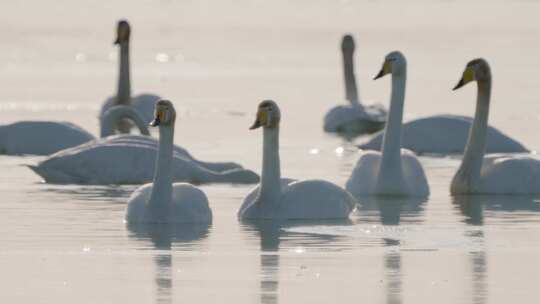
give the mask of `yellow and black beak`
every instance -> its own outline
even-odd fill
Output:
[[[385,61],[381,69],[377,75],[372,79],[375,80],[376,80],[390,73],[391,73],[391,64],[389,61]]]
[[[462,76],[462,77],[456,85],[452,90],[456,90],[462,87],[468,83],[474,80],[474,74],[473,70],[469,67],[467,67]]]
[[[120,38],[118,37],[114,40],[113,44],[116,45],[120,44]]]
[[[156,111],[154,119],[148,124],[153,127],[158,126],[159,126],[162,120],[163,116],[163,112],[161,111]]]
[[[248,129],[252,130],[256,129],[262,126],[267,125],[267,112],[259,110],[257,113],[257,116],[255,121],[251,127]]]

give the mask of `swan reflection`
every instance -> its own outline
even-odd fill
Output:
[[[323,234],[296,232],[287,231],[288,228],[322,226],[336,226],[351,225],[351,220],[333,220],[285,221],[256,220],[252,221],[245,221],[242,228],[249,234],[254,234],[260,241],[261,256],[260,257],[260,303],[269,304],[279,303],[279,276],[280,256],[279,251],[288,248],[327,248],[329,243],[334,242],[343,237],[342,236]]]
[[[157,223],[153,224],[145,223],[128,223],[127,227],[130,233],[130,237],[142,242],[146,242],[150,241],[152,248],[156,249],[153,258],[155,266],[155,271],[156,303],[173,303],[173,278],[172,271],[173,267],[171,249],[192,250],[196,250],[199,244],[199,241],[207,237],[211,226],[210,224],[179,224]]]

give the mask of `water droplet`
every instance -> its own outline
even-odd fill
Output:
[[[319,154],[320,150],[316,148],[313,148],[309,150],[309,153],[314,155]]]
[[[75,60],[78,62],[84,62],[88,59],[87,58],[86,54],[82,53],[77,53],[75,56]]]
[[[344,152],[344,148],[340,146],[341,147],[337,147],[335,150],[335,153],[339,155],[342,155]]]

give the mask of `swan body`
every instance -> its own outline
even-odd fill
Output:
[[[354,39],[349,35],[344,35],[341,46],[343,58],[344,74],[346,97],[349,102],[349,105],[340,105],[333,108],[324,116],[324,131],[334,133],[340,133],[350,135],[357,135],[375,132],[383,128],[386,120],[386,111],[383,106],[379,104],[369,105],[364,105],[360,102],[354,71],[354,65],[353,56],[355,48]]]
[[[403,125],[402,133],[403,135],[402,147],[413,151],[419,154],[455,154],[463,152],[467,139],[468,133],[473,121],[471,117],[455,115],[436,115],[417,119],[408,122]],[[494,127],[489,126],[487,132],[486,153],[524,153],[529,150],[520,143],[506,135]],[[380,150],[384,134],[384,132],[375,133],[367,142],[358,146],[362,149],[369,150]]]
[[[22,121],[11,124],[0,126],[0,153],[10,155],[22,155],[26,154],[37,155],[48,155],[67,148],[79,145],[94,139],[93,135],[78,126],[68,122],[36,121]]]
[[[392,52],[386,56],[383,68],[375,79],[379,78],[387,74],[392,74],[392,88],[390,108],[384,134],[383,147],[382,152],[374,151],[362,152],[350,177],[346,184],[346,189],[354,195],[358,196],[369,195],[425,196],[429,195],[429,188],[423,168],[414,154],[401,148],[401,132],[406,80],[406,58],[399,52]]]
[[[314,180],[298,181],[281,177],[279,155],[279,125],[280,115],[278,106],[275,102],[267,100],[262,102],[259,106],[256,122],[250,129],[254,129],[263,126],[263,164],[261,184],[248,194],[238,212],[238,217],[243,220],[252,219],[332,219],[347,218],[355,206],[356,202],[352,195],[343,189],[329,182],[321,180]]]
[[[95,140],[94,136],[80,127],[68,122],[36,121],[22,121],[16,123],[0,126],[0,153],[10,155],[22,155],[26,154],[37,155],[49,155],[65,149],[77,146],[90,141]],[[148,129],[142,121],[141,117],[130,107],[126,106],[114,106],[107,111],[102,117],[100,135],[104,137],[114,134],[117,121],[124,119],[130,119],[137,125],[141,133],[145,135],[149,135]]]
[[[151,125],[160,127],[160,141],[153,182],[140,187],[129,197],[125,220],[129,223],[207,223],[212,221],[212,213],[206,196],[203,191],[190,184],[182,183],[173,183],[173,172],[172,167],[175,112],[171,101],[161,100],[156,104],[156,116]]]
[[[154,108],[156,103],[160,98],[159,96],[152,94],[143,94],[133,97],[131,95],[130,62],[130,45],[131,28],[129,24],[126,20],[120,20],[117,25],[117,37],[114,44],[119,46],[119,72],[118,77],[117,92],[116,96],[110,97],[103,104],[99,115],[100,119],[106,111],[111,107],[117,105],[121,105],[132,106],[141,116],[146,125],[152,120]],[[131,126],[128,121],[123,120],[118,123],[118,129],[123,133],[129,133]]]
[[[460,81],[454,90],[463,86],[469,82],[476,81],[478,88],[475,117],[470,130],[461,165],[452,179],[450,190],[452,194],[533,194],[540,193],[540,160],[521,155],[492,155],[485,157],[486,138],[491,94],[491,71],[488,63],[483,59],[476,59],[469,62]]]

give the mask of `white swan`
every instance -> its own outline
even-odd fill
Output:
[[[47,155],[85,143],[95,139],[93,135],[78,126],[68,122],[38,121],[22,121],[11,124],[0,126],[0,154],[13,155]],[[109,109],[101,118],[101,125],[100,136],[103,137],[114,134],[116,123],[122,119],[127,119],[132,120],[139,129],[142,135],[149,135],[148,129],[142,120],[132,108],[127,106],[116,106]]]
[[[372,133],[383,128],[386,120],[386,111],[383,106],[379,104],[369,105],[362,105],[359,99],[354,70],[353,54],[355,49],[355,44],[352,36],[346,35],[342,38],[341,50],[342,48],[344,74],[346,97],[350,104],[337,106],[331,109],[324,117],[324,128],[325,132],[341,133],[349,135],[358,135],[366,133]]]
[[[399,51],[393,51],[386,56],[382,69],[375,78],[375,80],[387,74],[392,74],[392,88],[390,106],[387,122],[385,129],[382,152],[370,151],[362,153],[346,185],[346,189],[355,195],[392,195],[415,196],[429,196],[429,188],[424,171],[420,163],[413,153],[401,148],[401,132],[406,80],[406,59]]]
[[[176,114],[172,102],[165,100],[160,100],[155,107],[155,117],[150,126],[159,126],[160,139],[153,183],[143,185],[134,192],[129,199],[125,218],[128,223],[139,223],[143,222],[158,223],[207,223],[212,221],[212,213],[209,207],[208,200],[204,192],[191,184],[183,183],[173,183],[173,152],[174,126]]]
[[[28,166],[48,183],[73,184],[139,184],[151,181],[154,173],[155,161],[158,149],[158,143],[155,139],[148,136],[126,135],[117,135],[96,140],[74,147],[60,151],[48,157],[34,166]],[[259,181],[258,175],[252,171],[243,169],[240,165],[233,163],[211,163],[199,161],[193,158],[188,151],[180,147],[173,146],[173,160],[171,165],[174,181],[186,181],[194,183],[255,183]],[[115,106],[119,107],[131,108],[127,106]]]
[[[402,131],[403,136],[402,147],[411,150],[418,154],[460,154],[464,149],[467,139],[468,133],[473,121],[472,117],[445,114],[441,114],[412,120],[404,124]],[[520,143],[506,135],[494,127],[488,126],[486,137],[486,152],[491,153],[522,153],[529,152],[527,148]],[[359,148],[367,150],[380,150],[383,139],[384,132],[378,132],[364,143],[359,145]]]
[[[483,59],[475,59],[468,63],[461,79],[454,89],[455,90],[472,81],[476,81],[478,86],[475,117],[469,135],[461,165],[452,180],[450,190],[452,194],[527,194],[540,193],[540,161],[529,157],[523,156],[495,155],[484,158],[491,90],[491,74],[489,64]]]
[[[132,105],[142,117],[145,123],[148,124],[152,119],[155,104],[160,98],[159,96],[151,94],[143,94],[131,97],[130,66],[129,44],[130,42],[131,29],[129,23],[125,20],[120,20],[117,25],[117,37],[114,43],[119,46],[120,50],[119,55],[119,71],[117,91],[117,95],[109,98],[105,101],[100,112],[100,118],[111,107],[115,105]],[[128,133],[131,125],[125,121],[121,121],[118,126],[122,133]]]
[[[280,111],[276,103],[267,99],[259,104],[256,121],[250,129],[263,128],[263,162],[261,183],[247,195],[238,213],[239,219],[328,219],[347,218],[357,202],[347,191],[327,181],[319,180],[298,181],[282,178],[280,172],[279,145],[279,133]]]

